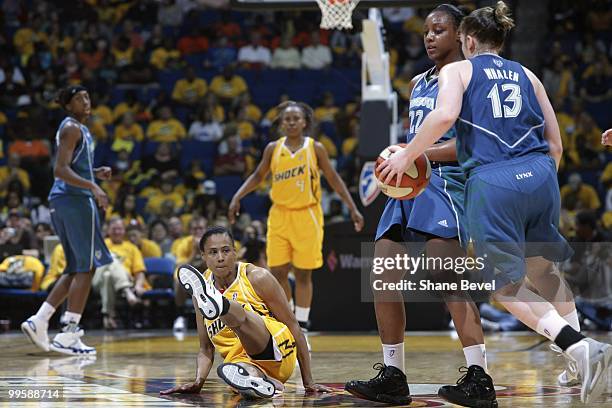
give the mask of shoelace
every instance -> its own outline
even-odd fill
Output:
[[[471,370],[465,366],[461,366],[458,371],[464,374],[456,382],[457,386],[468,396],[476,394],[479,394],[482,388],[487,389],[490,388],[482,383],[478,381],[472,381],[475,376],[475,370]]]
[[[461,366],[458,371],[464,374],[457,380],[456,385],[461,385],[468,381],[472,376],[468,367],[464,366]]]
[[[553,343],[553,344],[550,345],[550,349],[554,352],[558,354],[558,356],[560,356],[564,357],[567,362],[567,366],[570,374],[575,377],[577,378],[578,372],[576,363],[574,359],[568,355],[557,345]]]
[[[374,364],[373,367],[374,370],[379,370],[379,373],[373,378],[368,382],[372,383],[377,383],[382,381],[383,380],[382,376],[386,367],[385,366],[385,365],[379,362]]]

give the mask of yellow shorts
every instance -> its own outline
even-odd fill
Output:
[[[224,363],[236,363],[241,362],[253,365],[261,369],[266,375],[284,383],[290,378],[294,371],[297,363],[297,347],[293,336],[285,324],[271,318],[263,318],[266,326],[272,337],[275,360],[255,360],[250,357],[239,342],[233,347],[225,357]]]
[[[301,269],[317,269],[323,265],[322,249],[323,239],[323,215],[321,207],[317,205],[295,210],[284,209],[273,205],[269,211],[267,237],[267,260],[270,267],[280,266],[290,263],[295,267]]]

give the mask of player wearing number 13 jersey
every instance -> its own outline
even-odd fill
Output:
[[[229,220],[233,222],[240,209],[239,203],[242,198],[256,188],[271,171],[272,186],[270,196],[272,203],[268,218],[267,247],[266,253],[269,267],[283,287],[288,298],[291,299],[291,291],[288,280],[288,273],[292,267],[296,277],[296,317],[303,329],[307,324],[312,294],[311,271],[322,266],[323,216],[321,205],[320,172],[324,175],[332,188],[337,192],[348,207],[356,230],[360,231],[363,226],[363,218],[359,212],[344,183],[330,162],[325,147],[308,136],[312,123],[312,110],[307,104],[289,101],[278,106],[279,116],[277,120],[282,137],[277,141],[269,143],[257,168],[234,195],[229,207]]]
[[[474,243],[476,255],[484,259],[483,281],[495,282],[493,298],[527,326],[555,343],[555,348],[564,354],[570,363],[567,371],[558,378],[561,383],[576,379],[582,382],[580,400],[586,403],[594,401],[605,391],[609,366],[612,362],[612,346],[581,335],[575,307],[566,284],[553,264],[571,257],[571,249],[559,231],[560,196],[556,172],[562,155],[561,137],[555,114],[541,81],[530,71],[519,64],[499,56],[507,35],[514,25],[504,1],[498,1],[495,7],[486,7],[474,11],[462,21],[459,30],[463,53],[468,60],[449,64],[441,70],[436,108],[425,119],[419,131],[410,144],[380,165],[381,178],[390,178],[405,171],[418,156],[458,121],[457,148],[458,159],[467,176],[465,191],[466,216],[469,234]],[[524,284],[526,276],[537,292]]]

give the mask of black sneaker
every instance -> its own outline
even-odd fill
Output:
[[[354,380],[345,384],[345,390],[357,397],[373,401],[381,402],[399,405],[410,404],[412,400],[409,388],[405,374],[395,367],[391,366],[387,366],[381,363],[377,363],[372,367],[380,372],[373,378],[367,381],[360,381]]]
[[[469,367],[460,367],[459,372],[464,373],[462,377],[457,381],[456,385],[449,385],[441,387],[438,392],[438,395],[451,403],[467,407],[484,408],[497,408],[498,404],[496,400],[496,395],[492,379],[484,370],[483,368],[477,365],[473,365]]]

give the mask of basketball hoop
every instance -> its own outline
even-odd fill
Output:
[[[359,2],[361,0],[316,0],[322,12],[322,17],[320,27],[324,29],[352,29],[352,15],[353,11]]]

